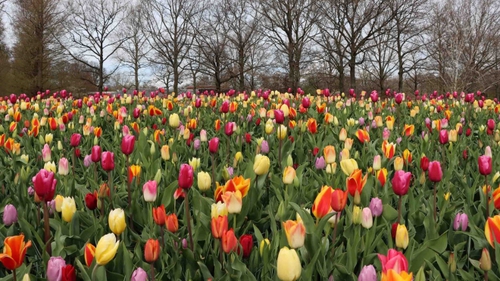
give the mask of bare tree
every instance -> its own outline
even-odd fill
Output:
[[[59,41],[69,56],[73,59],[86,65],[95,72],[98,77],[98,81],[95,86],[101,93],[105,83],[118,68],[118,66],[114,67],[111,71],[105,71],[104,64],[110,60],[121,47],[128,37],[119,36],[119,28],[123,22],[127,6],[120,0],[74,0],[69,2],[69,8],[71,13],[70,21],[66,28],[66,38]],[[94,60],[96,64],[91,63]]]
[[[398,67],[398,64],[394,63],[394,59],[396,56],[396,52],[391,48],[387,47],[393,43],[390,40],[390,32],[385,32],[380,36],[374,38],[373,47],[367,51],[367,56],[366,63],[363,68],[373,82],[375,82],[378,89],[382,92],[386,90],[386,81],[388,80]]]
[[[334,14],[330,17],[336,29],[338,30],[341,42],[345,41],[345,52],[350,70],[350,87],[356,89],[356,66],[361,64],[365,61],[366,52],[373,47],[374,43],[373,39],[381,35],[388,27],[392,20],[393,16],[390,10],[391,1],[387,0],[360,0],[356,1],[346,0],[330,0],[332,5]]]
[[[146,59],[149,50],[146,36],[144,30],[143,21],[141,17],[143,13],[143,7],[139,5],[135,5],[130,7],[122,32],[122,37],[131,39],[125,41],[122,45],[121,49],[122,51],[119,55],[120,62],[126,66],[133,70],[134,84],[135,89],[139,90],[140,84],[139,78],[140,70],[144,68],[147,63]]]
[[[17,77],[22,81],[23,86],[22,90],[32,94],[50,87],[50,82],[52,78],[51,69],[54,63],[60,59],[61,50],[55,39],[60,36],[64,20],[64,16],[60,6],[59,0],[15,0],[15,14],[14,26],[18,39],[14,47],[14,65]]]
[[[155,54],[151,62],[164,65],[173,70],[173,91],[178,94],[179,81],[183,71],[187,66],[187,62],[189,51],[193,44],[194,39],[193,34],[196,29],[196,23],[191,19],[202,10],[199,1],[193,0],[149,0],[144,3],[147,11],[151,14],[146,19],[146,28],[149,42]]]
[[[319,0],[259,0],[259,9],[264,18],[263,25],[271,42],[276,47],[277,51],[286,57],[288,76],[288,85],[295,91],[299,84],[301,76],[301,63],[304,62],[305,52],[310,46],[309,45],[315,32],[315,24],[317,19],[316,8],[316,4]]]

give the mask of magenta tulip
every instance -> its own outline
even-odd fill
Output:
[[[219,138],[215,137],[213,138],[209,141],[209,152],[212,153],[217,153],[219,146]]]
[[[40,199],[45,202],[51,201],[54,197],[57,181],[54,177],[54,173],[46,170],[42,169],[32,179],[35,192]]]
[[[132,135],[125,135],[122,137],[121,148],[122,153],[123,153],[128,156],[129,155],[133,152],[135,143],[135,137]]]
[[[186,190],[191,188],[193,183],[194,172],[192,167],[190,165],[186,164],[182,164],[180,168],[178,180],[179,187]]]
[[[114,160],[114,153],[108,151],[101,153],[101,165],[104,170],[109,172],[110,171],[114,170],[115,165]]]
[[[480,171],[481,175],[486,175],[484,176],[491,174],[492,170],[492,158],[488,156],[484,155],[483,155],[478,158],[479,173]]]
[[[429,163],[428,171],[429,175],[429,179],[433,182],[440,182],[442,179],[443,174],[442,171],[441,166],[439,161],[433,161]]]
[[[81,134],[75,133],[70,137],[70,144],[72,147],[76,147],[80,145],[81,137],[83,136],[79,135]]]
[[[411,172],[404,172],[403,170],[400,170],[396,171],[393,178],[391,182],[392,183],[392,187],[395,194],[401,196],[405,195],[408,192],[412,176]]]

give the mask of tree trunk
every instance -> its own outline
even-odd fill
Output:
[[[240,46],[238,57],[239,71],[239,91],[242,92],[245,90],[245,78],[244,76],[245,72],[244,67],[244,51],[243,47]]]
[[[178,93],[179,95],[178,90],[179,78],[180,74],[178,70],[178,67],[174,67],[173,72],[173,90],[177,96]]]
[[[350,71],[350,87],[356,91],[356,74],[355,70],[356,64],[356,56],[353,54],[350,59],[349,63]]]

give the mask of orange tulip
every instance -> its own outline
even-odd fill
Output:
[[[494,249],[495,245],[495,240],[498,244],[500,241],[500,215],[496,215],[496,216],[488,218],[485,227],[485,234],[486,238],[490,244]]]
[[[152,239],[148,239],[145,246],[144,251],[144,257],[147,263],[153,263],[158,259],[160,251],[160,245],[158,240]]]
[[[166,215],[166,224],[167,230],[173,233],[177,232],[179,227],[178,223],[178,219],[176,214],[175,213],[173,214]]]
[[[134,122],[130,124],[132,125],[131,126],[136,133],[139,133],[139,129],[140,129],[139,125],[135,122]]]
[[[389,130],[392,130],[394,126],[395,118],[392,116],[387,116],[386,119],[386,125]]]
[[[234,230],[232,229],[229,230],[224,232],[222,236],[222,248],[225,253],[229,253],[237,250],[238,246],[238,241],[234,233]]]
[[[409,125],[405,124],[404,128],[403,133],[405,136],[409,136],[413,135],[415,129],[414,125]]]
[[[336,212],[340,212],[344,209],[347,202],[348,194],[348,192],[340,189],[334,189],[331,195],[331,208]]]
[[[386,140],[385,139],[382,143],[382,150],[386,158],[390,159],[394,156],[395,150],[396,145],[393,143],[392,142],[390,143]]]
[[[152,213],[154,221],[157,225],[161,226],[165,225],[166,221],[166,214],[165,207],[163,204],[159,207],[157,207],[152,209]]]
[[[492,200],[494,201],[494,205],[497,210],[500,210],[500,188],[498,188],[494,190],[492,194]]]
[[[51,130],[56,130],[58,126],[57,127],[57,123],[56,121],[53,117],[49,117],[48,119],[48,123]]]
[[[248,193],[249,187],[250,189],[250,184],[251,180],[243,178],[243,176],[239,176],[227,181],[225,185],[220,185],[217,181],[216,186],[216,190],[214,194],[214,199],[215,197],[216,202],[218,202],[222,201],[222,196],[225,192],[230,191],[234,192],[238,190],[238,191],[242,192],[241,193],[243,199]]]
[[[235,101],[234,101],[230,103],[229,107],[229,111],[232,113],[234,113],[238,108],[238,103]]]
[[[95,246],[92,244],[88,242],[85,245],[84,251],[84,255],[85,263],[87,266],[88,267],[90,267],[94,259],[95,253]]]
[[[333,123],[334,117],[333,115],[329,113],[325,113],[324,120],[324,121],[326,124]]]
[[[21,266],[23,262],[28,248],[32,246],[31,241],[25,242],[23,233],[22,235],[12,236],[6,237],[4,241],[4,248],[3,253],[0,253],[0,262],[9,270],[14,270]]]
[[[196,119],[190,119],[188,123],[187,124],[187,128],[191,130],[196,129],[197,125],[197,123]]]
[[[307,122],[307,126],[309,131],[311,132],[309,133],[316,134],[317,132],[317,123],[315,119],[313,118],[309,118]]]
[[[323,150],[324,157],[327,164],[330,164],[335,162],[336,158],[336,154],[335,147],[331,145],[327,145]]]
[[[367,179],[367,173],[363,178],[362,175],[362,170],[358,169],[357,169],[352,172],[352,173],[346,180],[346,184],[348,192],[354,197],[357,191],[360,196]]]
[[[412,153],[407,149],[405,149],[403,153],[403,157],[404,163],[408,165],[409,164],[412,162]]]
[[[385,185],[387,178],[387,173],[388,173],[386,168],[382,168],[382,169],[377,171],[376,174],[376,176],[380,183],[382,187]]]
[[[218,118],[216,121],[215,119],[214,127],[216,131],[219,131],[221,127],[221,122]]]
[[[299,248],[303,246],[304,244],[306,230],[305,227],[302,222],[292,221],[294,220],[289,220],[285,222],[284,221],[283,225],[287,239],[290,248]]]
[[[328,186],[323,186],[320,192],[317,196],[313,204],[312,208],[312,212],[314,216],[318,219],[320,219],[326,215],[332,210],[331,205],[331,199],[333,190],[332,187]]]
[[[228,230],[228,220],[227,216],[219,216],[216,218],[212,218],[211,223],[211,227],[212,235],[213,237],[218,239],[222,238],[223,233]]]
[[[95,127],[94,130],[94,135],[97,137],[101,137],[102,133],[102,128],[100,127]]]
[[[326,103],[322,103],[321,105],[317,105],[317,108],[316,109],[318,113],[324,113],[324,112],[326,108]]]
[[[397,271],[391,269],[386,272],[388,273],[384,273],[383,272],[381,281],[412,281],[413,279],[413,275],[414,274],[403,271],[399,273],[397,273]]]
[[[370,137],[368,132],[365,130],[358,129],[356,133],[356,135],[358,139],[362,144],[370,141]]]

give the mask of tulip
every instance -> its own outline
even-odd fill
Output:
[[[392,270],[389,270],[385,273],[382,274],[382,281],[412,281],[413,279],[413,273],[409,273],[405,271],[398,273],[394,270],[390,269]]]
[[[442,178],[443,174],[441,168],[440,162],[438,161],[433,161],[429,163],[429,179],[433,182],[440,182]]]
[[[46,162],[44,165],[44,169],[50,172],[55,173],[56,171],[56,167],[53,161],[49,161],[51,162]]]
[[[492,158],[485,155],[481,155],[483,156],[479,156],[478,161],[479,170],[480,174],[486,176],[492,173]]]
[[[370,141],[370,137],[368,132],[365,130],[358,129],[356,133],[356,136],[361,143],[369,142]]]
[[[365,207],[365,208],[362,209],[361,216],[361,223],[364,228],[369,229],[373,226],[373,216],[370,208]]]
[[[148,280],[148,276],[145,270],[139,267],[133,272],[131,277],[131,281],[146,281]]]
[[[76,211],[76,205],[74,199],[71,197],[65,197],[63,200],[61,208],[62,216],[63,220],[69,223],[70,222],[71,222],[73,216]]]
[[[180,168],[178,180],[178,184],[181,189],[187,190],[191,188],[194,180],[194,174],[193,167],[187,164],[182,164]]]
[[[487,122],[487,126],[489,130],[494,130],[495,128],[495,121],[492,119],[488,119]]]
[[[124,135],[122,138],[121,145],[121,149],[122,153],[128,156],[134,151],[135,139],[136,138],[132,135]]]
[[[69,171],[69,163],[67,159],[63,157],[59,160],[58,170],[58,174],[63,175],[68,175]]]
[[[285,281],[294,281],[300,278],[302,268],[301,263],[298,256],[296,251],[287,247],[283,247],[278,253],[277,264],[277,275],[280,280]]]
[[[200,171],[202,172],[198,172],[197,177],[197,185],[199,190],[203,192],[210,190],[212,181],[210,174],[206,172]]]
[[[496,215],[496,216],[488,218],[486,223],[485,226],[485,235],[487,240],[492,247],[495,248],[495,245],[500,242],[500,215]]]
[[[42,158],[44,162],[48,162],[51,161],[51,150],[49,145],[47,144],[45,144],[42,150]]]
[[[18,220],[18,215],[17,210],[14,205],[10,204],[8,204],[4,207],[3,218],[3,224],[7,226],[9,226],[17,222]]]
[[[405,195],[408,191],[410,184],[412,176],[411,172],[405,172],[401,170],[395,172],[394,176],[391,182],[392,183],[392,187],[395,194],[401,196]]]
[[[165,225],[166,221],[166,214],[165,207],[163,204],[159,207],[157,207],[152,209],[152,213],[154,221],[157,225],[161,226]]]
[[[481,257],[479,261],[480,267],[483,271],[487,271],[491,270],[491,258],[488,249],[484,248],[483,248]]]
[[[227,207],[228,213],[234,214],[238,214],[241,212],[242,206],[242,196],[241,191],[237,190],[234,192],[230,191],[226,191],[222,196],[222,200],[223,200]]]
[[[444,144],[448,143],[449,138],[447,130],[443,129],[442,131],[441,129],[439,136],[439,140],[441,144]]]
[[[340,163],[342,171],[343,171],[346,176],[350,176],[357,168],[358,170],[358,165],[355,159],[342,159]]]
[[[113,210],[109,213],[108,220],[108,225],[112,232],[118,236],[124,231],[126,227],[125,216],[123,209],[119,208]]]
[[[398,157],[395,158],[394,163],[394,170],[397,171],[402,170],[404,165],[404,159],[398,156]]]
[[[382,169],[376,172],[376,176],[380,183],[382,187],[385,185],[387,177],[387,174],[388,172],[386,168],[382,168]]]
[[[57,182],[57,181],[54,177],[54,173],[46,170],[42,168],[35,176],[32,180],[36,195],[43,201],[46,202],[50,201],[53,199]]]
[[[229,254],[229,253],[237,250],[238,246],[238,241],[234,233],[234,231],[233,229],[229,229],[231,230],[224,231],[222,237],[222,248],[225,253]]]
[[[330,145],[327,145],[323,150],[324,157],[327,164],[330,164],[335,162],[336,158],[336,154],[335,147]]]
[[[399,224],[396,231],[396,239],[395,237],[396,243],[396,247],[406,249],[409,243],[409,238],[407,229],[405,225],[401,224]]]
[[[233,122],[227,122],[225,126],[224,131],[227,136],[231,136],[234,133],[235,129],[235,123]]]
[[[62,280],[62,270],[63,268],[66,264],[65,260],[61,257],[50,257],[50,258],[47,265],[47,273],[46,271],[47,279],[49,281],[58,281]]]
[[[302,222],[292,221],[294,220],[289,220],[285,222],[284,221],[283,225],[289,246],[294,249],[302,247],[304,244],[306,231],[305,227]]]
[[[367,266],[363,266],[360,273],[358,277],[358,281],[377,281],[377,273],[373,265],[369,265]]]
[[[342,212],[344,209],[347,202],[348,194],[348,192],[340,189],[336,189],[332,191],[331,196],[331,200],[330,205],[334,212]]]
[[[179,115],[175,113],[174,113],[169,116],[169,126],[173,128],[178,128],[180,126],[180,122]]]
[[[284,122],[284,112],[281,110],[274,110],[274,117],[277,124],[283,124]]]
[[[393,270],[397,273],[404,272],[408,271],[409,267],[408,262],[406,258],[403,254],[403,253],[398,251],[394,249],[389,249],[387,256],[382,255],[378,253],[378,257],[382,266],[382,272],[386,274],[389,270]]]
[[[62,206],[64,199],[65,198],[61,195],[57,195],[53,201],[55,201],[55,209],[57,212],[61,212],[62,210]]]
[[[87,267],[90,267],[94,259],[96,249],[94,245],[88,242],[87,242],[84,247],[84,257],[85,263]]]
[[[178,219],[176,214],[175,213],[173,214],[166,215],[165,219],[165,223],[168,231],[169,231],[172,233],[178,232],[177,231],[179,227],[178,224]]]
[[[366,183],[368,174],[366,174],[363,178],[362,175],[362,171],[359,169],[355,169],[352,173],[346,180],[346,184],[348,192],[354,197],[356,194],[361,195],[363,188]]]
[[[105,265],[111,261],[115,256],[117,252],[119,245],[119,241],[116,240],[116,236],[112,232],[101,237],[97,244],[95,251],[95,255],[96,263],[99,265]]]
[[[468,227],[468,218],[467,214],[463,213],[457,213],[455,217],[453,227],[455,231],[456,231],[460,229],[465,232]]]
[[[331,205],[332,199],[332,195],[333,191],[332,187],[328,186],[324,185],[326,186],[323,186],[320,192],[317,196],[312,206],[312,212],[314,216],[318,219],[320,219],[329,213],[332,209]]]
[[[377,156],[374,156],[373,164],[372,166],[373,170],[377,171],[381,169],[381,156],[379,155],[375,155]]]
[[[72,147],[76,147],[80,145],[81,137],[83,136],[79,135],[81,134],[75,133],[71,135],[70,140],[70,144]]]
[[[315,163],[315,168],[319,170],[321,170],[325,168],[326,166],[326,162],[323,156],[322,156],[318,158],[316,158]]]
[[[101,165],[104,170],[108,172],[112,171],[115,167],[114,158],[114,153],[112,152],[106,151],[101,154]]]
[[[144,251],[144,255],[145,261],[149,263],[153,263],[158,259],[160,251],[160,245],[158,240],[152,239],[148,239],[145,245]]]
[[[209,142],[209,149],[210,153],[217,153],[219,145],[219,139],[216,137],[212,138]]]
[[[395,99],[394,99],[395,101],[398,105],[402,103],[403,99],[403,95],[402,93],[398,93],[395,95]]]
[[[143,192],[144,200],[147,202],[153,202],[156,200],[157,194],[157,182],[154,180],[150,181],[147,181],[143,186]]]
[[[420,162],[420,166],[422,170],[422,171],[426,172],[428,170],[429,166],[429,160],[425,155],[423,156],[422,157]]]
[[[222,237],[223,233],[228,230],[228,220],[227,216],[220,216],[216,217],[212,217],[211,222],[211,228],[212,236],[217,239],[223,238]]]
[[[267,154],[269,151],[269,145],[267,141],[265,140],[263,140],[260,146],[261,150],[261,151],[263,154]]]
[[[24,260],[26,253],[27,249],[32,245],[31,241],[24,242],[24,236],[22,233],[21,235],[5,237],[4,242],[4,248],[3,253],[0,253],[0,261],[6,269],[10,270],[14,270],[21,266]]]
[[[270,166],[270,159],[266,156],[259,154],[257,154],[254,162],[253,169],[256,175],[261,176],[259,175],[264,175],[268,173]]]
[[[292,184],[296,176],[296,172],[294,168],[290,166],[287,166],[284,171],[283,174],[283,183],[286,184]]]
[[[370,202],[369,207],[371,211],[373,216],[378,217],[382,214],[383,210],[383,205],[382,200],[376,197],[374,198],[372,198]]]

